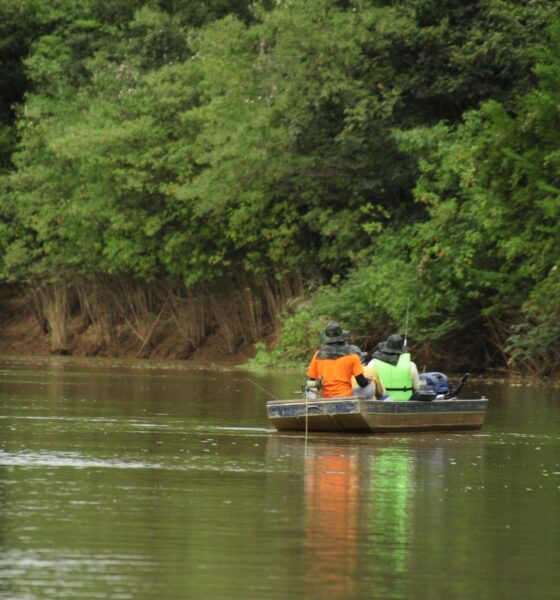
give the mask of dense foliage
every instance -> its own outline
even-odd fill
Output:
[[[0,0],[0,15],[7,32],[0,48],[0,63],[8,76],[0,90],[0,159],[5,172],[0,181],[0,271],[4,281],[73,286],[78,278],[127,276],[149,285],[171,281],[186,286],[219,286],[235,274],[261,285],[272,277],[302,276],[311,295],[295,314],[287,316],[279,346],[273,354],[259,353],[260,361],[298,360],[316,344],[316,332],[325,318],[340,318],[355,334],[356,341],[367,347],[406,322],[419,355],[454,366],[511,367],[545,373],[559,368],[560,312],[554,298],[558,293],[559,189],[560,26],[548,27],[560,14],[555,0],[442,0],[279,0],[266,2],[167,0],[150,1],[60,0],[48,4],[32,0],[15,3]]]

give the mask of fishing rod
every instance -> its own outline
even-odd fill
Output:
[[[251,383],[260,390],[264,392],[268,395],[275,400],[279,400],[279,398],[273,394],[268,390],[251,379],[249,378],[245,378],[245,380]]]
[[[403,349],[406,349],[407,345],[408,328],[409,314],[409,300],[407,297],[407,306],[406,310],[405,327],[404,338]]]
[[[229,385],[199,399],[195,401],[197,402],[204,401],[217,395],[222,394],[227,391],[236,386],[240,383],[247,381],[251,383],[255,386],[260,390],[264,392],[274,400],[279,400],[279,398],[273,394],[268,390],[251,379],[249,378],[243,378],[235,381]]]

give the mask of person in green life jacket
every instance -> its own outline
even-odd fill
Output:
[[[414,392],[421,388],[417,366],[411,359],[410,353],[405,352],[403,336],[393,334],[388,337],[386,341],[378,344],[378,350],[373,354],[372,359],[367,366],[373,368],[378,373],[387,393],[392,400],[401,401],[411,400]]]

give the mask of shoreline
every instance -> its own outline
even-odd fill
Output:
[[[21,303],[21,298],[18,302],[11,303],[3,302],[5,310],[0,325],[0,362],[18,361],[28,363],[78,362],[99,363],[122,366],[130,365],[136,368],[155,368],[185,370],[200,369],[229,370],[244,370],[256,373],[263,372],[305,372],[307,364],[302,364],[301,368],[294,366],[261,367],[252,365],[248,362],[255,356],[254,345],[247,345],[232,354],[227,353],[223,339],[217,334],[209,336],[202,345],[186,356],[174,339],[161,338],[139,355],[139,344],[137,339],[125,337],[111,349],[104,348],[92,341],[88,333],[75,329],[71,339],[72,343],[68,352],[60,353],[51,351],[49,336],[42,331],[37,320]],[[560,375],[543,377],[527,375],[507,370],[495,370],[491,371],[471,373],[470,379],[491,382],[533,386],[543,384],[555,387],[560,385]],[[464,374],[435,367],[431,370],[443,370],[451,380]]]
[[[295,366],[279,367],[273,369],[253,366],[246,362],[235,362],[231,360],[224,360],[204,361],[192,359],[179,359],[152,357],[142,358],[131,356],[113,356],[63,355],[51,353],[10,353],[0,352],[0,365],[35,365],[39,366],[56,365],[80,366],[92,368],[107,367],[112,369],[123,368],[128,368],[132,370],[163,370],[190,371],[194,370],[235,371],[249,371],[256,374],[276,373],[300,374],[305,372],[306,366],[302,365],[301,369]],[[520,375],[515,373],[489,373],[472,373],[468,380],[476,382],[506,384],[515,387],[560,387],[560,379],[549,377],[540,378]],[[460,377],[461,373],[447,373],[450,380]]]
[[[246,361],[220,360],[185,359],[154,357],[139,357],[132,355],[112,355],[62,354],[46,352],[34,352],[30,353],[20,352],[8,352],[0,351],[0,364],[59,365],[107,366],[113,368],[125,368],[153,370],[162,369],[169,370],[173,369],[178,370],[234,370],[249,369],[250,365]]]

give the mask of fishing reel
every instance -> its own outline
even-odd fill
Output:
[[[305,382],[302,387],[302,394],[307,395],[318,396],[322,387],[322,378],[317,379],[313,379],[307,378]]]

